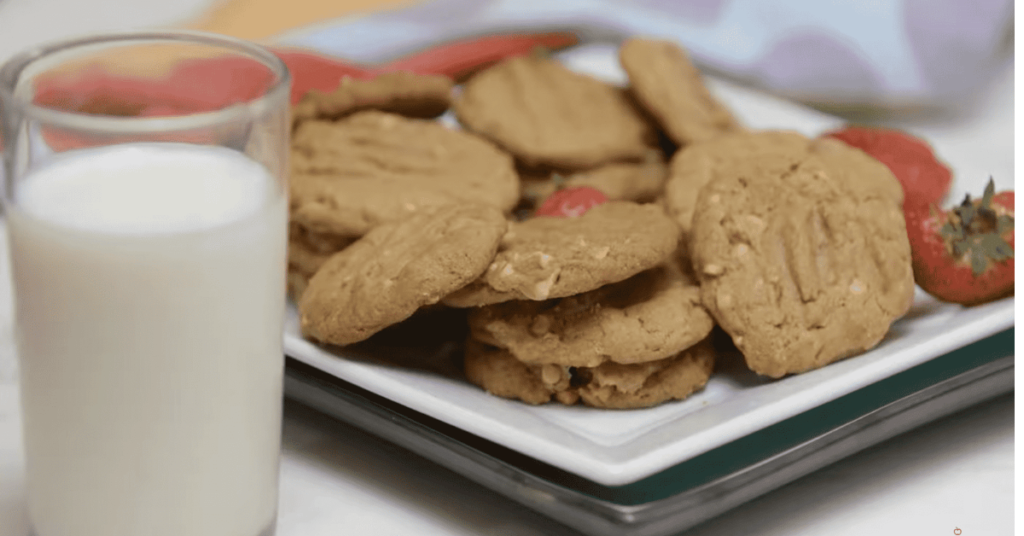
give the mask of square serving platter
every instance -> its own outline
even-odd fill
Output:
[[[919,291],[910,312],[894,324],[888,336],[872,351],[808,373],[772,382],[747,371],[739,355],[721,356],[707,388],[686,400],[641,410],[610,411],[557,405],[531,406],[490,396],[461,378],[458,315],[448,321],[457,335],[446,342],[445,328],[427,323],[424,328],[383,332],[369,348],[334,348],[317,345],[301,338],[294,306],[289,307],[284,340],[288,361],[285,395],[382,437],[573,528],[594,535],[662,536],[679,532],[844,457],[927,422],[1014,389],[1014,298],[972,308],[939,303]],[[842,125],[839,118],[711,76],[708,87],[751,129],[790,129],[812,136]],[[284,36],[280,42],[368,63],[386,60],[432,44],[444,36],[386,39],[365,39],[362,19],[334,21]],[[556,55],[572,69],[615,83],[626,83],[613,40],[582,45]],[[962,152],[947,160],[957,176],[953,192],[980,191],[988,174],[1012,176],[1012,167],[997,169]],[[441,120],[458,127],[453,116]],[[368,26],[394,30],[390,24]]]
[[[1013,298],[973,308],[941,304],[919,291],[910,312],[895,323],[887,337],[874,350],[811,372],[774,381],[763,379],[745,370],[738,356],[725,356],[704,390],[685,400],[640,410],[599,410],[581,406],[566,407],[556,404],[533,406],[492,396],[454,375],[396,366],[392,358],[386,364],[346,353],[346,349],[321,346],[301,338],[294,306],[289,310],[284,347],[290,358],[418,413],[602,486],[622,486],[640,481],[686,461],[910,369],[957,349],[1014,327]],[[843,124],[838,118],[718,79],[710,79],[710,88],[749,128],[780,128],[815,135]],[[576,48],[558,55],[570,68],[615,83],[625,83],[625,76],[616,62],[615,45],[599,44]],[[971,163],[949,162],[954,169]]]

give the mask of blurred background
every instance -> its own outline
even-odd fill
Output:
[[[972,105],[1013,62],[1013,0],[564,0],[559,2],[524,0],[186,0],[174,2],[107,0],[0,0],[0,58],[26,46],[72,34],[150,26],[187,27],[269,42],[300,28],[336,27],[322,38],[330,51],[351,59],[375,61],[420,47],[425,43],[487,32],[542,28],[574,28],[585,41],[615,41],[627,35],[646,34],[675,39],[688,49],[701,68],[839,113],[942,113]]]
[[[929,140],[940,156],[959,165],[958,176],[981,181],[993,174],[998,188],[1012,188],[1014,159],[1014,1],[1008,0],[338,0],[0,0],[0,61],[32,45],[80,34],[137,28],[189,28],[221,33],[265,43],[299,45],[348,60],[370,63],[386,61],[438,43],[493,32],[573,29],[584,43],[614,43],[629,35],[650,35],[678,40],[705,72],[812,106],[852,122],[903,129]],[[963,181],[955,180],[948,199],[960,199],[968,191]]]

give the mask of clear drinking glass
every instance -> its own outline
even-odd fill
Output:
[[[14,281],[15,333],[19,359],[30,521],[36,536],[258,536],[273,534],[276,519],[283,374],[282,331],[285,297],[289,73],[281,60],[262,48],[236,39],[191,32],[148,32],[96,36],[34,49],[12,59],[0,71],[0,114],[4,163],[4,203]]]

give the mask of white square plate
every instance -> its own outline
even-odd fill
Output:
[[[970,343],[1014,326],[1013,298],[973,308],[941,304],[918,291],[912,311],[894,324],[888,336],[874,350],[811,372],[770,382],[737,368],[714,374],[704,390],[685,400],[642,410],[599,410],[581,406],[567,407],[557,404],[533,406],[488,395],[472,384],[425,372],[345,358],[344,349],[328,349],[304,340],[299,333],[296,311],[291,307],[286,325],[285,350],[293,358],[429,416],[602,485],[615,486],[631,483]],[[785,128],[812,135],[840,126],[841,120],[798,105],[718,80],[709,80],[712,91],[750,128]],[[572,68],[617,83],[626,82],[611,45],[590,45],[570,51],[559,56]],[[953,168],[972,167],[969,162],[949,162]]]

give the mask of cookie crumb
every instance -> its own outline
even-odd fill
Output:
[[[764,220],[755,215],[749,214],[744,216],[743,220],[747,224],[748,230],[752,235],[762,233],[766,227]]]
[[[707,264],[703,267],[703,272],[708,275],[715,276],[721,275],[724,271],[724,268],[720,265],[711,263]]]
[[[562,370],[560,366],[548,364],[550,365],[543,365],[541,373],[542,381],[547,385],[556,385],[562,377]]]
[[[552,324],[551,318],[545,315],[539,315],[530,323],[530,333],[538,337],[548,333]]]
[[[539,282],[534,286],[532,295],[527,297],[536,300],[546,300],[550,295],[551,290],[560,272],[555,271],[545,279]]]

